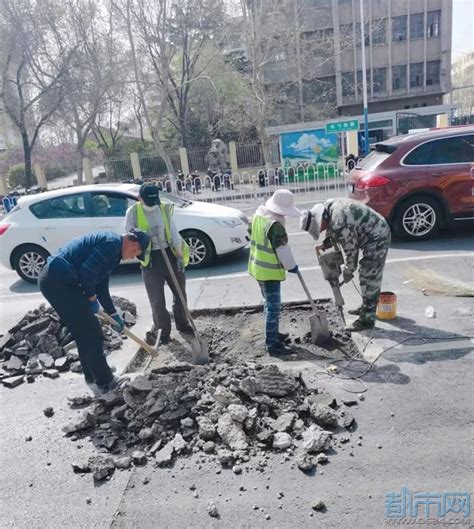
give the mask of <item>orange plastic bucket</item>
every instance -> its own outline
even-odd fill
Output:
[[[379,301],[377,307],[377,317],[382,320],[391,320],[396,318],[397,314],[397,297],[395,293],[390,291],[381,292],[379,297]]]

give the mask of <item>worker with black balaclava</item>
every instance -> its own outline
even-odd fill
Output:
[[[155,183],[145,183],[139,188],[139,201],[128,209],[126,215],[126,229],[138,228],[148,234],[151,240],[151,247],[141,262],[142,274],[152,311],[154,326],[146,335],[147,342],[151,345],[155,345],[159,328],[161,331],[160,344],[164,345],[170,342],[171,326],[171,320],[166,305],[164,286],[166,281],[173,294],[173,313],[176,327],[178,331],[188,334],[192,333],[186,314],[162,253],[160,247],[166,252],[183,294],[186,298],[185,283],[185,267],[189,261],[189,248],[180,235],[173,219],[174,206],[170,203],[165,203],[160,200],[159,189]]]

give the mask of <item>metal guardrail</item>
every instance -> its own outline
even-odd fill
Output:
[[[303,198],[307,200],[323,200],[346,193],[347,187],[347,173],[335,163],[319,163],[314,165],[298,166],[294,168],[278,168],[267,172],[261,171],[254,173],[246,171],[238,173],[221,173],[215,176],[205,176],[187,177],[182,179],[158,181],[157,184],[160,189],[181,198],[195,200],[227,204],[245,202],[260,202],[271,195],[274,191],[280,188],[290,189],[296,196],[297,200]]]

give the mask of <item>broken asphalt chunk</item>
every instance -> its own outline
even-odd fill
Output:
[[[20,376],[16,376],[5,378],[2,380],[2,384],[6,387],[12,389],[23,383],[24,379],[24,375],[18,375]]]

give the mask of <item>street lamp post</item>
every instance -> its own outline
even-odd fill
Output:
[[[364,155],[367,155],[369,151],[369,142],[368,119],[368,111],[367,90],[366,67],[365,40],[364,15],[363,4],[363,0],[360,0],[360,17],[361,39],[362,72],[363,90],[363,105],[364,127]]]

